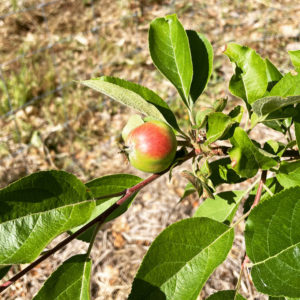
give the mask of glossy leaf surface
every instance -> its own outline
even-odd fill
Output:
[[[0,203],[2,208],[0,212],[0,264],[16,264],[30,262],[34,260],[52,239],[61,233],[81,224],[88,220],[95,206],[95,201],[91,200],[87,200],[85,185],[73,175],[62,171],[46,171],[33,174],[23,178],[5,188],[0,191]]]
[[[300,297],[300,200],[300,187],[290,188],[277,194],[255,207],[250,214],[247,221],[245,234],[246,246],[246,252],[253,264],[251,273],[254,284],[258,291],[274,296]]]
[[[193,70],[192,59],[187,35],[183,27],[175,15],[170,15],[163,18],[157,18],[151,22],[149,32],[149,46],[151,57],[155,65],[159,70],[175,87],[178,91],[185,104],[189,108],[191,108],[192,104],[189,99],[189,94],[193,76]]]
[[[90,279],[92,263],[91,260],[86,258],[86,255],[77,255],[72,257],[66,261],[60,266],[56,269],[46,281],[43,286],[33,300],[90,300]]]
[[[223,262],[232,246],[234,235],[233,229],[219,222],[206,218],[190,218],[178,222],[170,226],[166,229],[155,239],[143,260],[142,264],[134,280],[131,293],[128,299],[166,299],[179,300],[196,299],[201,289],[208,278],[217,266]]]

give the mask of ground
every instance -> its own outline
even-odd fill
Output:
[[[33,0],[22,1],[5,0],[0,2],[0,188],[23,176],[39,170],[62,169],[73,173],[84,181],[112,173],[131,173],[147,177],[129,166],[119,152],[118,142],[121,131],[132,111],[94,92],[82,87],[77,81],[103,75],[118,76],[144,85],[154,90],[168,102],[182,120],[180,125],[185,126],[187,116],[182,107],[175,89],[157,72],[150,59],[147,41],[148,24],[153,18],[176,12],[184,26],[204,33],[212,43],[215,53],[212,79],[198,104],[200,109],[210,104],[212,100],[225,96],[229,96],[229,108],[238,102],[228,93],[228,82],[232,74],[232,67],[229,61],[222,53],[227,42],[235,42],[252,47],[263,57],[267,57],[284,72],[292,68],[286,51],[300,49],[300,30],[297,21],[300,17],[300,6],[298,1],[269,1],[265,0],[245,1],[203,1],[197,0],[157,1],[60,0],[48,2]],[[144,255],[155,236],[167,226],[177,220],[191,216],[201,200],[191,197],[179,204],[178,200],[182,194],[185,182],[180,176],[179,170],[170,182],[166,175],[141,192],[129,212],[118,219],[104,226],[98,236],[93,252],[92,299],[126,299],[134,276]],[[84,253],[88,245],[79,241],[74,241],[22,278],[2,295],[3,299],[31,299],[51,272],[67,258],[78,253]],[[234,246],[228,258],[214,273],[207,283],[201,295],[202,299],[217,290],[234,288],[239,274],[239,269],[244,252],[243,227],[237,229]],[[255,291],[246,273],[241,284],[242,294],[248,299],[266,299]],[[254,136],[263,139],[276,133],[257,129]],[[61,240],[63,236],[53,240],[49,248]],[[8,272],[10,277],[17,271],[17,267]]]

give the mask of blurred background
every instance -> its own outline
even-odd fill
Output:
[[[229,106],[237,101],[228,92],[228,82],[232,74],[232,65],[222,53],[227,42],[235,42],[252,47],[263,57],[268,57],[280,70],[285,72],[292,68],[286,51],[300,49],[300,3],[296,0],[255,0],[251,1],[229,0],[190,1],[182,0],[43,0],[1,0],[0,8],[0,188],[23,176],[39,170],[62,169],[74,174],[84,181],[107,174],[128,172],[145,177],[145,175],[132,169],[119,153],[118,142],[121,131],[132,111],[101,95],[80,85],[77,81],[103,75],[117,76],[146,86],[154,90],[167,101],[178,117],[182,126],[186,125],[187,117],[175,89],[155,68],[151,61],[148,49],[147,36],[150,20],[167,14],[176,13],[186,29],[194,29],[206,35],[214,47],[214,68],[211,80],[205,92],[200,98],[199,107],[207,106],[214,100],[220,97],[229,96]],[[92,299],[126,299],[134,276],[142,258],[154,238],[163,228],[179,219],[190,216],[198,205],[198,199],[191,197],[177,206],[178,200],[183,192],[184,182],[176,176],[169,182],[167,178],[162,178],[140,194],[130,212],[104,227],[99,234],[93,254]],[[75,241],[20,280],[3,295],[3,299],[31,299],[51,272],[65,259],[77,253],[84,253],[87,246],[84,242]],[[243,239],[238,230],[234,247],[225,263],[217,269],[206,285],[201,295],[203,298],[217,290],[234,288],[238,277],[240,262],[243,252]],[[248,276],[243,276],[242,293],[249,299],[266,299],[255,291]],[[18,266],[9,271],[9,277],[19,270]],[[54,245],[63,237],[58,237],[50,246]]]

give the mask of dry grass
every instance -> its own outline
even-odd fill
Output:
[[[186,113],[182,110],[175,90],[155,69],[150,60],[147,42],[148,24],[153,18],[176,12],[186,28],[191,28],[206,34],[212,43],[215,51],[214,68],[212,79],[199,105],[206,106],[214,99],[228,94],[228,81],[232,74],[232,67],[222,52],[224,45],[232,41],[255,48],[262,56],[267,57],[282,70],[286,71],[291,67],[286,50],[300,49],[299,31],[300,7],[297,1],[272,1],[262,0],[248,1],[186,0],[168,1],[139,1],[131,0],[117,1],[99,0],[94,2],[81,0],[55,1],[41,9],[22,12],[24,8],[39,4],[40,1],[18,1],[19,12],[0,19],[0,59],[2,74],[6,82],[8,95],[0,80],[0,187],[33,172],[52,168],[63,169],[75,174],[85,181],[106,174],[122,172],[137,173],[126,164],[118,153],[117,139],[131,111],[116,104],[104,97],[71,81],[102,75],[119,76],[139,83],[155,90],[168,102],[185,124]],[[131,283],[142,258],[155,236],[168,225],[184,217],[191,216],[195,208],[199,203],[198,199],[190,198],[177,207],[176,202],[183,190],[184,181],[177,175],[170,184],[165,176],[140,194],[130,212],[106,226],[100,233],[93,254],[92,299],[125,299],[129,292]],[[62,261],[73,254],[83,252],[87,246],[83,242],[75,241],[18,282],[3,295],[3,299],[31,299],[47,277]],[[242,228],[238,228],[234,247],[225,263],[219,267],[207,283],[201,296],[205,297],[216,290],[234,288],[237,278],[244,247],[242,233]],[[254,291],[248,276],[243,276],[242,293],[249,299],[265,299]],[[6,0],[0,2],[0,16],[13,10],[12,2]],[[50,90],[61,86],[65,87],[46,94]],[[5,116],[12,109],[14,114]],[[17,267],[8,274],[16,272]]]

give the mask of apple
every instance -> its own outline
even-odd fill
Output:
[[[158,173],[163,171],[168,168],[174,159],[176,153],[177,145],[176,137],[171,127],[162,121],[155,120],[151,120],[135,128],[129,133],[125,142],[126,144],[126,151],[130,162],[135,168],[148,173]]]

